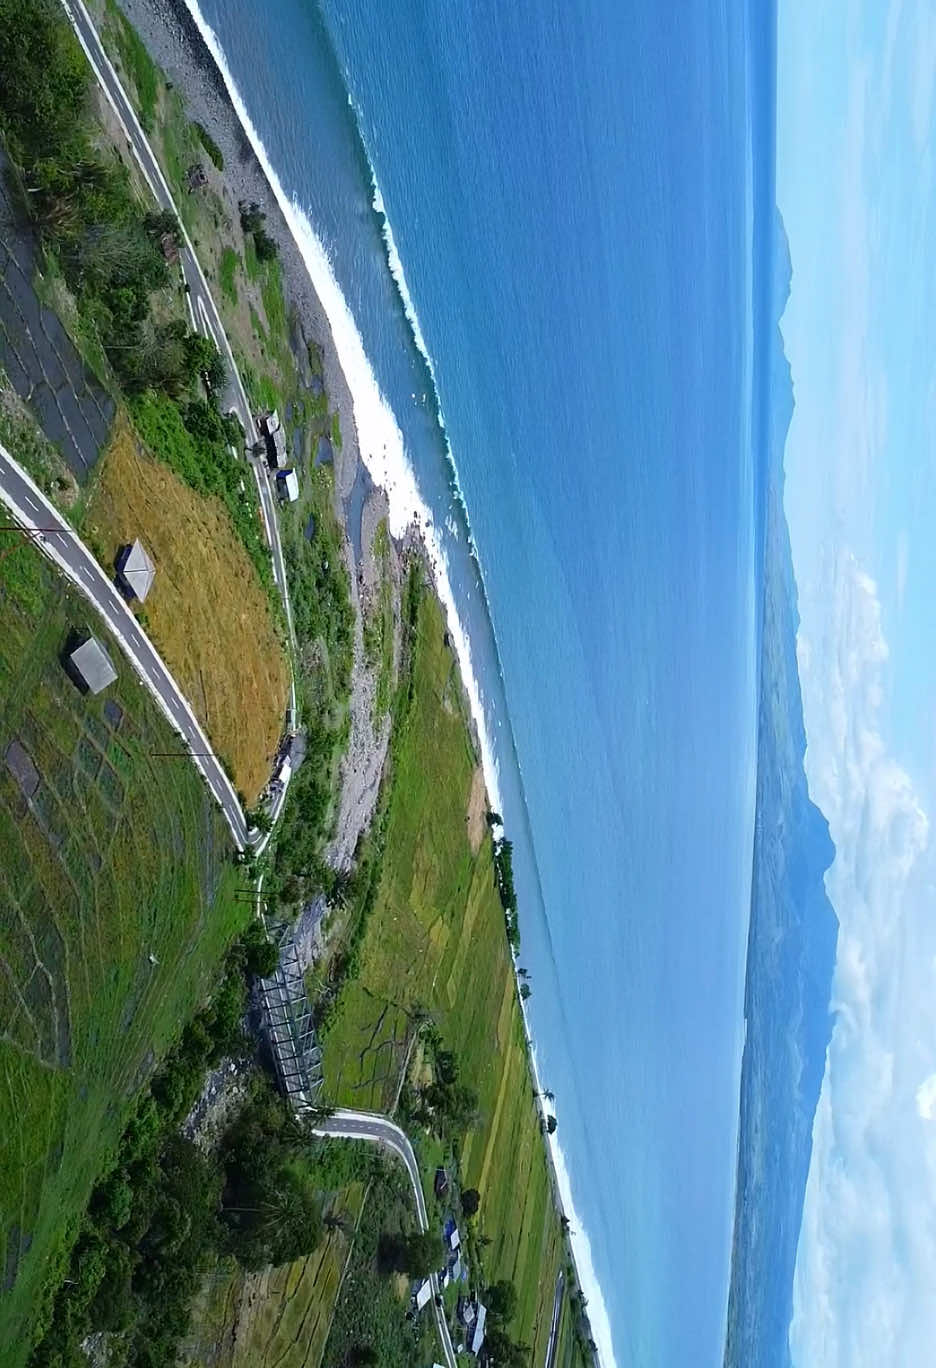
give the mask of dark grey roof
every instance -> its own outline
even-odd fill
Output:
[[[5,753],[6,764],[25,797],[29,798],[34,795],[39,786],[40,776],[29,754],[18,740],[15,738],[10,741]]]
[[[120,574],[127,586],[140,601],[145,600],[155,578],[155,566],[139,539],[136,539],[123,558],[120,567]]]
[[[72,664],[78,672],[90,691],[95,694],[100,692],[117,678],[117,673],[107,653],[95,637],[91,636],[71,653],[70,658]]]

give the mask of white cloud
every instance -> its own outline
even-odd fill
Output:
[[[923,1119],[929,1121],[936,1119],[936,1073],[929,1075],[919,1086],[916,1093],[916,1103],[919,1116]]]
[[[808,736],[807,771],[811,794],[827,816],[837,852],[826,885],[841,922],[832,1001],[836,1017],[814,1129],[812,1155],[796,1267],[790,1344],[794,1363],[805,1368],[857,1368],[928,1363],[936,1335],[936,1225],[932,1202],[936,1189],[936,1091],[936,995],[933,971],[936,930],[930,874],[929,822],[909,776],[889,752],[883,731],[885,704],[883,673],[888,656],[876,586],[848,550],[827,544],[815,582],[801,587],[802,622],[799,655]]]

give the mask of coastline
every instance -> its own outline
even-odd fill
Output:
[[[314,341],[321,350],[326,391],[341,420],[342,447],[334,450],[335,512],[342,528],[355,614],[355,649],[352,675],[351,734],[343,763],[339,819],[328,857],[336,868],[350,867],[359,834],[367,828],[375,808],[390,738],[389,718],[375,736],[370,722],[375,683],[362,654],[362,608],[373,588],[374,570],[369,541],[378,520],[390,512],[392,499],[361,455],[354,400],[329,317],[295,233],[246,130],[217,61],[185,0],[119,0],[120,7],[139,33],[152,57],[182,94],[190,117],[202,123],[223,153],[225,192],[235,210],[240,200],[257,201],[266,215],[266,229],[277,243],[288,314],[296,317],[303,339]],[[543,1132],[543,1145],[555,1209],[575,1229],[567,1244],[578,1284],[592,1293],[599,1286],[586,1233],[573,1204],[570,1171],[557,1136],[547,1134],[545,1120],[556,1105],[545,1106],[528,1005],[519,993],[520,980],[514,958],[513,973],[527,1044],[527,1060]],[[444,571],[433,552],[430,518],[421,519],[417,510],[405,528],[390,522],[397,552],[394,582],[399,595],[401,554],[411,551],[419,555],[454,639],[462,632]],[[479,724],[480,706],[471,686],[470,647],[453,640],[461,686],[467,698],[470,732],[482,768],[487,809],[500,808],[494,765]],[[355,509],[353,495],[363,480],[368,491]],[[375,209],[382,211],[379,188],[374,184]],[[432,369],[421,338],[416,342]],[[356,513],[362,527],[350,525]],[[400,622],[396,617],[398,658]],[[355,544],[364,547],[358,558]]]

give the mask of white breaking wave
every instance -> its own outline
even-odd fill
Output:
[[[420,494],[399,424],[377,381],[349,306],[339,286],[326,251],[298,200],[291,199],[282,185],[235,82],[217,35],[203,16],[195,0],[186,0],[187,7],[221,74],[236,113],[260,163],[299,250],[330,325],[337,354],[351,394],[360,455],[374,481],[388,497],[390,530],[396,538],[402,536],[416,524],[423,534],[478,733],[485,782],[492,805],[499,811],[501,806],[497,765],[487,726],[480,688],[473,670],[469,637],[459,618],[449,577],[447,563],[430,511]],[[410,318],[416,340],[432,371],[414,309]],[[385,241],[393,242],[385,215]],[[406,283],[399,264],[398,289]]]
[[[599,1279],[594,1267],[590,1242],[584,1226],[575,1209],[570,1177],[564,1154],[557,1137],[558,1131],[547,1137],[558,1187],[562,1210],[569,1222],[569,1234],[578,1278],[588,1305],[587,1312],[591,1332],[602,1368],[617,1368],[610,1322]],[[531,1046],[530,1053],[536,1091],[542,1096],[542,1087],[535,1047]],[[524,1019],[528,1021],[526,1004],[522,1004]]]
[[[472,667],[470,641],[457,613],[444,552],[435,530],[433,517],[420,493],[397,419],[380,389],[349,306],[339,286],[326,251],[299,202],[287,196],[237,87],[219,40],[194,0],[185,0],[190,13],[218,67],[235,110],[265,174],[299,250],[330,325],[338,357],[351,393],[360,454],[373,480],[387,493],[390,530],[398,538],[415,524],[422,530],[478,732],[485,781],[492,806],[501,811],[497,765],[487,726],[480,689]],[[549,1139],[562,1207],[569,1219],[572,1249],[579,1280],[588,1303],[588,1316],[602,1368],[616,1368],[609,1318],[593,1262],[590,1243],[582,1222],[576,1215],[567,1163],[555,1135]],[[437,419],[443,434],[459,497],[465,507],[438,397],[434,368],[420,326],[376,178],[371,167],[374,209],[382,215],[387,258],[416,342],[432,377],[437,403]],[[535,1051],[530,1049],[537,1090],[541,1091]],[[469,526],[468,547],[477,556]]]

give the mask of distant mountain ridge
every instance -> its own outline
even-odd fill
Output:
[[[785,1368],[790,1362],[788,1334],[792,1311],[792,1284],[811,1150],[813,1120],[822,1082],[833,1020],[829,1007],[838,929],[837,917],[825,891],[824,875],[835,853],[824,816],[809,797],[804,768],[806,742],[796,650],[799,618],[789,536],[783,505],[783,450],[794,407],[793,383],[778,324],[790,292],[792,272],[787,238],[779,212],[774,225],[771,325],[767,361],[768,406],[761,674],[758,735],[758,766],[752,892],[745,999],[746,1037],[742,1068],[736,1209],[725,1357],[726,1368]]]

